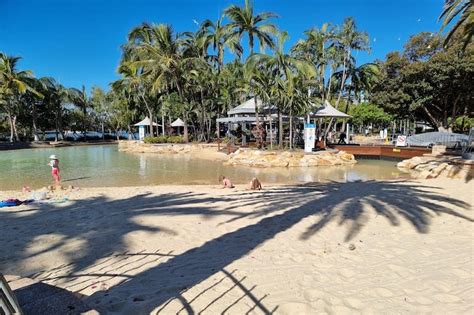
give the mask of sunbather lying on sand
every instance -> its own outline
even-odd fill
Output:
[[[219,178],[219,182],[222,182],[223,186],[223,188],[234,188],[234,187],[231,181],[229,180],[231,179],[225,178],[227,177],[221,175]]]
[[[248,189],[253,190],[261,190],[262,188],[262,186],[259,180],[257,180],[259,179],[255,177],[250,181]]]

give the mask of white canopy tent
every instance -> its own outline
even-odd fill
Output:
[[[230,123],[249,122],[256,122],[256,117],[254,116],[238,116],[234,117],[226,117],[218,118],[216,121],[219,123]]]
[[[148,117],[144,117],[146,118],[141,121],[135,124],[133,125],[135,126],[139,126],[137,127],[144,126],[150,126],[150,118]],[[153,122],[153,126],[162,126],[158,124],[154,122]]]
[[[324,105],[321,106],[314,111],[314,113],[310,113],[311,118],[312,117],[325,118],[350,118],[351,116],[342,112],[341,112],[335,108],[327,101],[326,101]],[[312,105],[315,106],[317,105]]]
[[[331,118],[329,123],[324,131],[323,137],[324,143],[325,146],[326,144],[326,137],[334,121],[334,119],[341,118],[349,118],[353,117],[349,115],[340,111],[335,108],[326,100],[324,104],[318,107],[315,105],[315,111],[310,113],[309,112],[308,119],[313,118]],[[321,128],[321,122],[318,127]]]
[[[176,119],[176,120],[171,123],[171,127],[184,127],[184,122],[179,118]]]
[[[254,114],[256,113],[255,98],[252,98],[228,111],[227,113],[230,117],[230,115],[249,114]],[[259,99],[257,99],[257,105],[260,110],[263,106],[262,105],[262,101]]]
[[[139,139],[142,140],[145,138],[146,130],[146,128],[149,128],[150,126],[151,121],[149,117],[145,117],[143,120],[133,125],[139,127]],[[162,125],[156,124],[158,123],[153,122],[153,126],[157,127]],[[151,135],[151,132],[150,133]]]

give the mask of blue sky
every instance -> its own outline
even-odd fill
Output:
[[[107,88],[108,83],[118,78],[116,70],[120,57],[120,47],[126,40],[127,34],[131,28],[143,22],[166,23],[172,24],[176,31],[196,30],[195,20],[199,22],[207,18],[216,20],[221,11],[232,3],[243,4],[244,0],[43,0],[0,0],[0,50],[10,55],[21,55],[23,59],[20,64],[20,68],[33,70],[36,76],[52,76],[68,87],[92,86],[96,85]],[[290,38],[287,44],[288,48],[297,40],[303,37],[302,32],[314,26],[319,26],[325,22],[342,23],[344,17],[351,16],[355,18],[359,29],[369,32],[372,50],[370,55],[360,52],[357,59],[359,64],[371,61],[378,58],[383,59],[387,52],[401,49],[410,35],[423,31],[438,32],[440,25],[437,21],[444,0],[400,0],[396,1],[376,0],[254,0],[256,12],[271,11],[281,15],[275,21],[279,28],[289,32]]]

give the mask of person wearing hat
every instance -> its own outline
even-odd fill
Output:
[[[59,171],[60,173],[59,166],[59,161],[57,157],[54,154],[49,157],[50,161],[48,164],[52,169],[52,175],[56,185],[60,185],[60,180]]]

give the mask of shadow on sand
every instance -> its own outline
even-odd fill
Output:
[[[157,216],[164,215],[217,217],[222,215],[221,225],[245,218],[253,218],[256,222],[220,236],[178,255],[170,253],[136,253],[132,255],[150,255],[158,259],[164,256],[168,259],[134,275],[122,275],[124,281],[104,291],[100,291],[87,298],[87,302],[106,301],[112,292],[125,293],[124,299],[132,304],[140,303],[141,312],[147,313],[161,309],[172,300],[178,299],[187,313],[194,314],[192,303],[183,297],[183,293],[215,274],[222,273],[254,304],[249,309],[258,309],[264,313],[271,313],[276,309],[265,306],[262,301],[265,296],[259,298],[252,293],[253,288],[247,288],[239,279],[226,269],[231,263],[243,257],[262,244],[308,217],[315,216],[318,220],[300,235],[301,241],[306,241],[332,221],[349,228],[345,233],[345,241],[353,239],[370,219],[369,211],[374,211],[395,226],[406,220],[420,233],[428,233],[433,218],[442,214],[454,216],[472,222],[471,214],[460,213],[470,209],[470,205],[462,201],[437,193],[427,191],[424,187],[393,181],[367,181],[363,182],[317,184],[275,188],[260,192],[236,191],[227,196],[217,197],[189,192],[156,195],[144,194],[121,200],[110,200],[104,197],[99,197],[77,201],[62,207],[42,205],[30,215],[23,217],[16,212],[0,212],[0,221],[7,231],[5,239],[0,240],[0,245],[5,246],[14,236],[16,251],[0,263],[0,268],[7,264],[18,264],[41,253],[30,254],[27,249],[29,244],[39,236],[52,233],[62,235],[62,242],[46,247],[42,252],[53,251],[73,239],[81,239],[84,244],[81,251],[70,255],[70,277],[80,277],[81,271],[108,257],[114,253],[127,251],[123,236],[134,231],[146,231],[167,233],[178,238],[180,232],[169,227],[140,225],[133,219],[140,215]],[[24,224],[30,225],[31,229],[20,237],[11,229]],[[119,226],[111,226],[107,223],[110,216],[118,216]],[[241,206],[253,206],[254,212],[241,211]],[[108,311],[106,302],[99,304],[103,311]],[[55,211],[62,211],[59,218]],[[107,210],[101,206],[107,202]],[[453,206],[461,210],[454,212]]]

